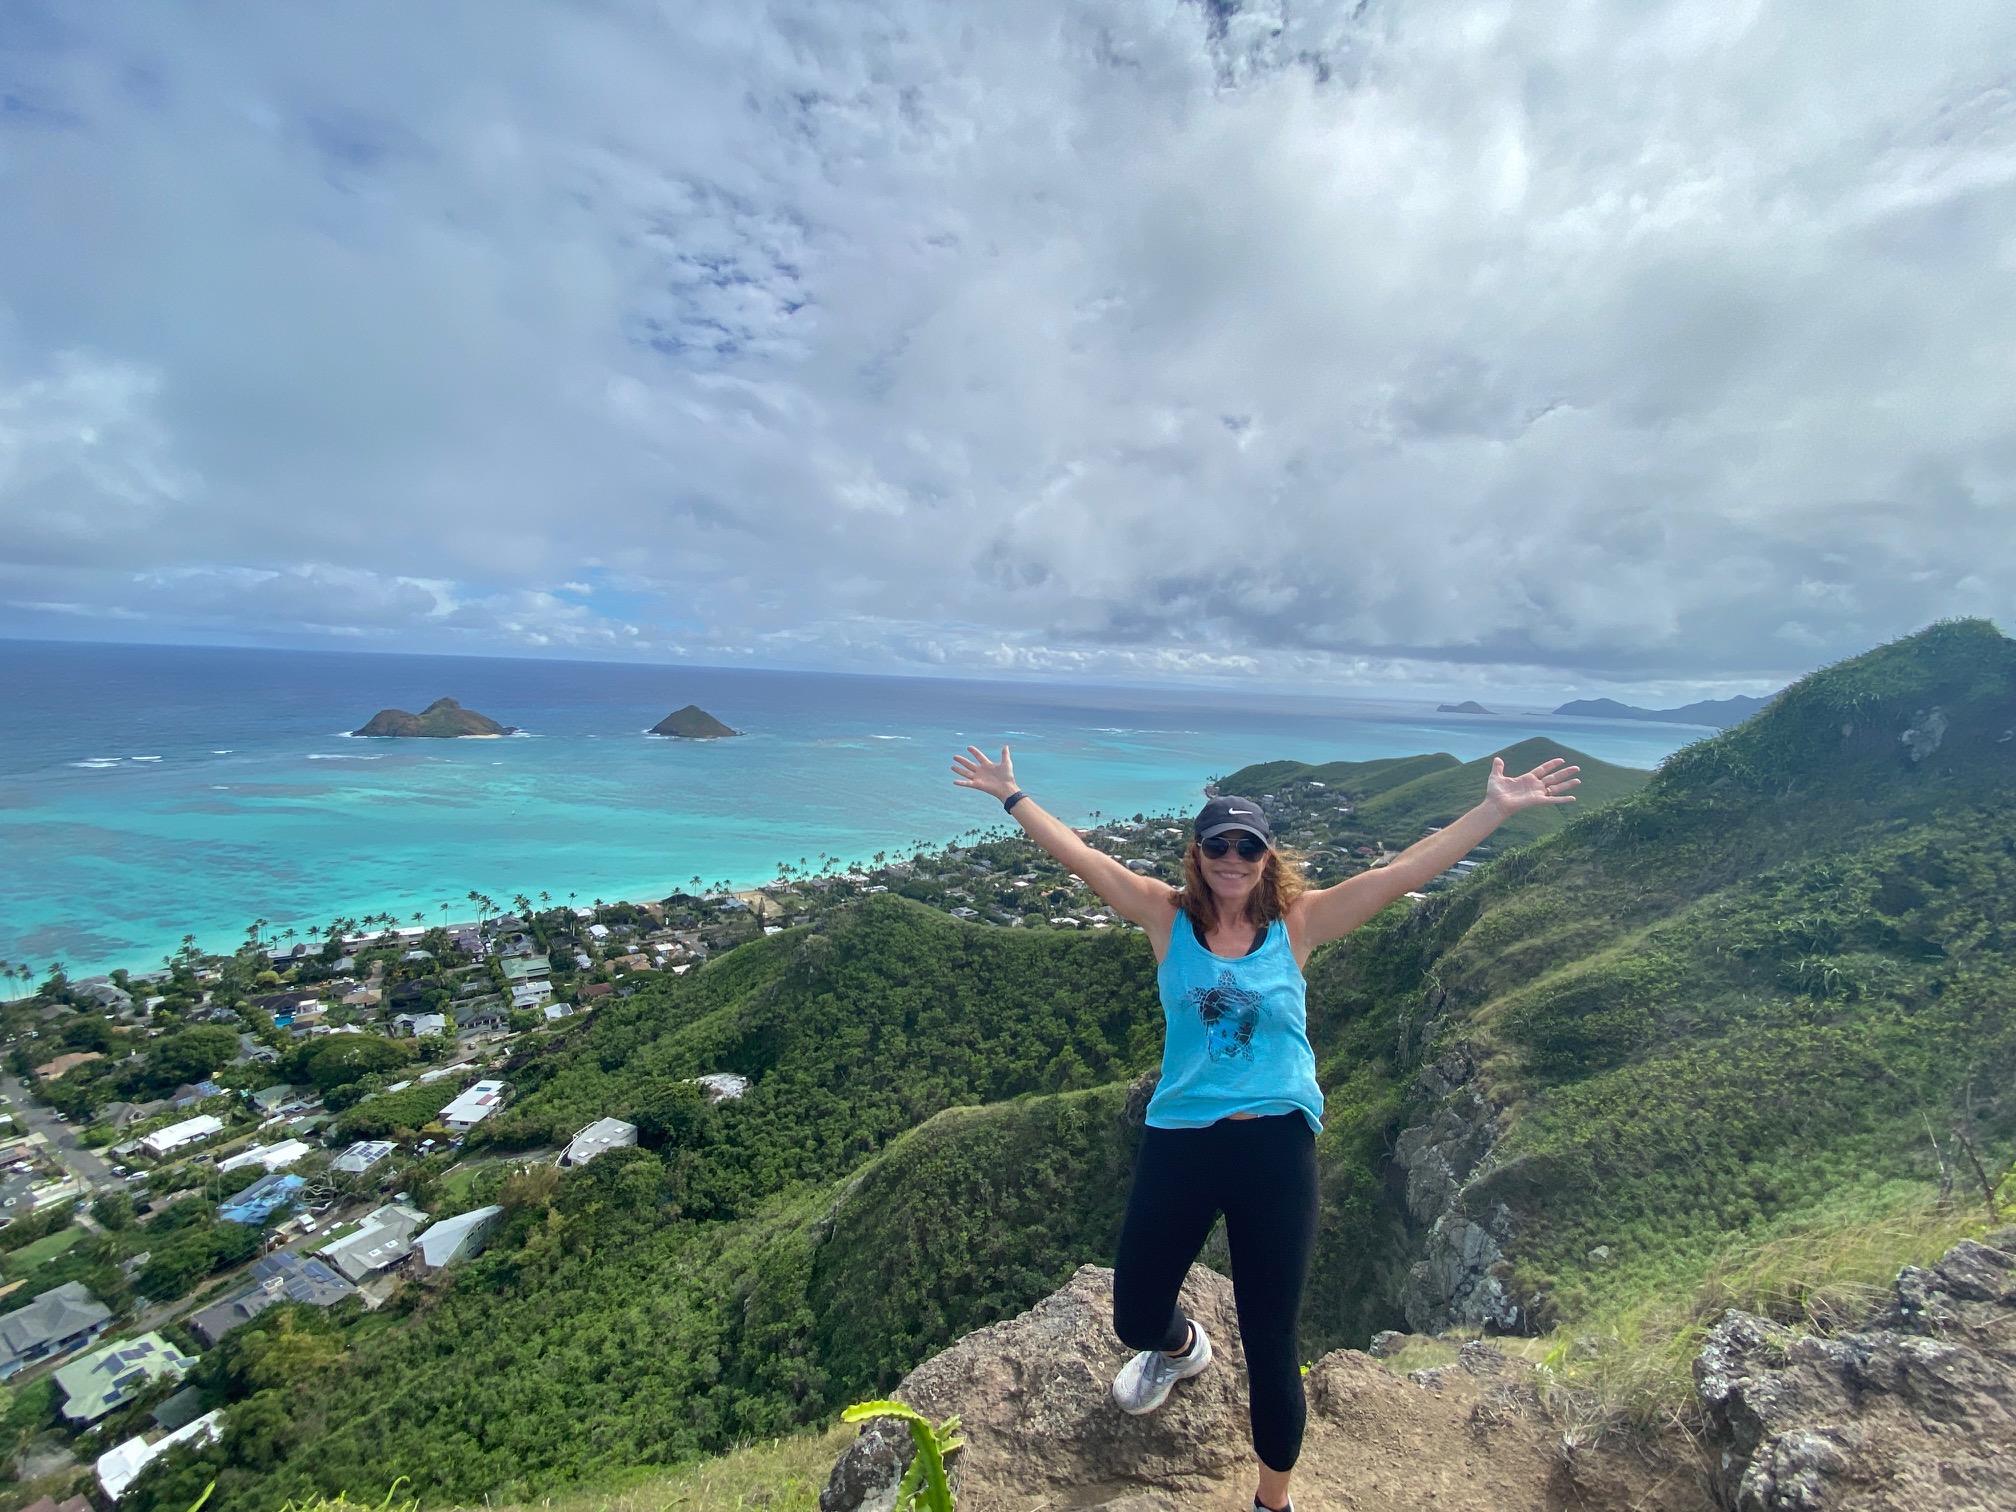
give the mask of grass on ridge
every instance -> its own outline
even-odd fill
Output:
[[[824,1430],[811,1430],[744,1447],[670,1471],[654,1473],[617,1490],[577,1490],[522,1504],[485,1506],[482,1512],[736,1512],[759,1508],[772,1512],[816,1512],[818,1497],[834,1465],[859,1432],[852,1425],[837,1425]]]
[[[1726,1248],[1693,1277],[1636,1287],[1634,1300],[1566,1323],[1536,1341],[1502,1341],[1540,1362],[1575,1417],[1643,1429],[1691,1425],[1695,1410],[1691,1366],[1707,1333],[1730,1308],[1741,1309],[1805,1331],[1825,1334],[1854,1330],[1887,1299],[1900,1268],[1935,1263],[1955,1242],[1995,1230],[1980,1199],[1940,1201],[1930,1185],[1896,1182],[1761,1236],[1739,1240]],[[2010,1222],[2007,1180],[2000,1223]]]

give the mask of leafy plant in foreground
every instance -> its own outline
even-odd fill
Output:
[[[905,1512],[905,1508],[920,1507],[926,1512],[953,1512],[955,1502],[946,1476],[945,1457],[963,1446],[965,1441],[956,1437],[961,1421],[955,1414],[934,1427],[927,1418],[905,1404],[891,1400],[875,1400],[850,1406],[841,1413],[843,1422],[857,1422],[878,1417],[895,1417],[907,1423],[918,1451],[899,1484],[892,1512]]]

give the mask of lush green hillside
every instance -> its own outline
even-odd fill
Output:
[[[831,1188],[802,1189],[735,1223],[678,1220],[676,1174],[665,1152],[615,1151],[562,1180],[514,1178],[500,1195],[511,1212],[487,1254],[457,1269],[445,1294],[405,1293],[406,1309],[373,1315],[343,1335],[309,1310],[275,1309],[206,1358],[203,1382],[214,1397],[234,1400],[227,1443],[141,1486],[126,1505],[181,1512],[216,1475],[216,1506],[269,1508],[319,1487],[381,1494],[396,1474],[410,1475],[427,1503],[534,1495],[587,1480],[607,1482],[829,1416],[844,1404],[885,1389],[919,1359],[973,1328],[1023,1309],[1056,1287],[1088,1256],[1110,1256],[1124,1201],[1135,1130],[1123,1119],[1124,1085],[942,1111]]]
[[[1462,764],[1447,753],[1317,765],[1275,761],[1241,768],[1218,782],[1220,791],[1265,797],[1280,793],[1304,797],[1311,783],[1356,801],[1353,827],[1397,845],[1409,844],[1431,826],[1445,824],[1476,804],[1482,796],[1493,756]],[[1581,786],[1574,809],[1542,808],[1519,815],[1502,827],[1495,842],[1501,847],[1526,843],[1556,831],[1573,817],[1638,790],[1651,776],[1645,771],[1604,762],[1538,736],[1495,752],[1515,774],[1556,756],[1581,767]]]
[[[1826,1210],[1852,1208],[1938,1174],[1928,1128],[1944,1142],[1957,1117],[1995,1170],[2008,1164],[2016,1038],[2009,1012],[2016,957],[2016,645],[1982,622],[1945,625],[1807,678],[1750,723],[1680,753],[1641,791],[1486,869],[1471,885],[1361,932],[1321,965],[1326,1086],[1371,1078],[1362,1113],[1348,1114],[1368,1149],[1403,1123],[1427,1120],[1436,1105],[1412,1072],[1455,1049],[1481,1068],[1443,1107],[1459,1118],[1476,1092],[1495,1115],[1496,1143],[1448,1211],[1506,1233],[1497,1278],[1540,1323],[1697,1276],[1730,1243]],[[1353,1235],[1376,1247],[1397,1217],[1391,1207]],[[1376,1159],[1356,1173],[1359,1188],[1388,1173]],[[1374,1090],[1402,1099],[1413,1098],[1398,1120]],[[1948,1169],[1971,1182],[1957,1152]],[[1369,1068],[1363,1047],[1386,1045]]]
[[[1316,781],[1354,798],[1368,798],[1436,772],[1459,766],[1457,758],[1444,752],[1422,755],[1364,761],[1315,764],[1286,761],[1259,763],[1239,769],[1217,782],[1221,792],[1260,798],[1289,783]]]
[[[948,1106],[1100,1085],[1156,1063],[1161,1027],[1149,954],[1135,932],[1010,930],[963,923],[894,895],[869,899],[830,931],[794,930],[744,947],[686,978],[673,978],[602,1008],[582,1031],[510,1066],[514,1104],[481,1128],[485,1141],[506,1146],[553,1145],[598,1116],[678,1116],[678,1081],[708,1072],[734,1071],[751,1079],[746,1096],[703,1112],[705,1158],[688,1161],[682,1205],[691,1214],[729,1217],[796,1183],[827,1181],[853,1168],[890,1139]]]

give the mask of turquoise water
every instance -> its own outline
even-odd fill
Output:
[[[698,879],[744,886],[774,878],[778,862],[860,861],[998,822],[998,806],[950,783],[949,758],[969,742],[1013,748],[1018,781],[1066,819],[1194,808],[1205,780],[1254,761],[1359,759],[1442,750],[1466,760],[1541,733],[1608,761],[1647,767],[1705,731],[1688,727],[1516,716],[1436,716],[1417,705],[1163,689],[866,677],[597,663],[0,642],[0,695],[9,714],[0,747],[0,957],[83,972],[152,967],[187,934],[208,948],[228,948],[256,916],[281,929],[382,910],[435,921],[468,917],[467,893],[613,899],[661,897]],[[445,694],[524,732],[497,740],[364,740],[345,735],[383,706],[417,709]],[[747,734],[703,744],[646,737],[646,728],[691,701]]]

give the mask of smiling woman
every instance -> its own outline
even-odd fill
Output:
[[[1032,839],[1150,937],[1166,1025],[1161,1073],[1150,1101],[1114,1270],[1114,1332],[1137,1353],[1114,1380],[1112,1394],[1123,1411],[1141,1415],[1158,1409],[1176,1384],[1209,1368],[1213,1350],[1201,1327],[1178,1310],[1178,1292],[1220,1213],[1225,1216],[1248,1379],[1258,1472],[1254,1506],[1267,1512],[1289,1507],[1290,1476],[1300,1454],[1306,1413],[1299,1362],[1299,1317],[1316,1235],[1317,1197],[1314,1135],[1320,1131],[1323,1103],[1307,1032],[1303,967],[1314,948],[1344,935],[1452,865],[1522,809],[1573,803],[1578,769],[1556,758],[1514,777],[1494,758],[1482,801],[1384,866],[1311,891],[1292,861],[1278,852],[1262,802],[1241,796],[1214,795],[1194,818],[1180,891],[1143,876],[1089,845],[1018,788],[1006,746],[997,761],[970,745],[953,759],[954,783],[996,797]]]

